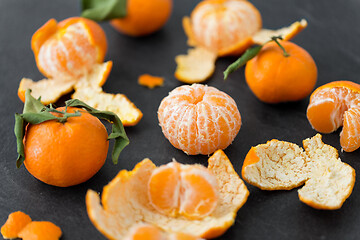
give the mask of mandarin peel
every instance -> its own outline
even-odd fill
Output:
[[[224,149],[229,146],[236,136],[240,129],[241,125],[241,118],[240,113],[234,100],[228,95],[213,87],[199,84],[194,84],[190,86],[186,85],[176,88],[170,92],[168,96],[161,101],[158,111],[158,119],[164,135],[170,142],[175,147],[182,150],[187,154],[192,155],[200,154],[207,155],[212,153],[218,149]]]
[[[52,103],[54,103],[62,96],[69,93],[74,90],[76,91],[83,88],[87,87],[96,88],[100,87],[104,85],[111,71],[113,63],[112,61],[110,61],[100,64],[95,64],[89,73],[86,74],[77,79],[60,79],[56,78],[44,79],[37,81],[36,82],[32,80],[27,78],[23,78],[20,82],[18,90],[18,96],[22,102],[25,102],[25,94],[26,90],[31,89],[32,91],[32,95],[36,98],[41,97],[41,102],[45,105]]]
[[[59,240],[62,234],[62,232],[60,228],[51,222],[45,221],[32,221],[22,229],[19,233],[19,237],[23,239],[24,240],[40,239],[47,240]]]
[[[175,57],[175,61],[177,65],[174,76],[180,81],[186,83],[190,84],[195,83],[200,83],[208,79],[212,75],[215,70],[216,54],[213,52],[201,47],[197,47],[193,49],[189,49],[187,55],[179,55]]]
[[[213,238],[221,235],[233,224],[238,210],[245,203],[249,193],[245,185],[234,170],[229,160],[223,152],[219,149],[213,156],[209,158],[208,170],[215,176],[219,187],[219,200],[216,209],[208,216],[201,219],[194,220],[188,219],[184,216],[170,217],[158,212],[150,203],[148,197],[148,183],[152,174],[157,168],[148,158],[137,164],[133,171],[129,171],[123,170],[104,188],[101,200],[103,207],[100,204],[100,199],[97,193],[91,190],[88,191],[86,197],[86,204],[89,217],[97,229],[110,239],[123,239],[129,232],[132,227],[142,223],[158,226],[166,232],[171,233],[180,233],[191,234],[196,233],[198,237],[207,238]]]
[[[40,239],[47,240],[57,240],[61,237],[62,233],[61,229],[53,223],[46,221],[32,221],[30,217],[26,214],[20,211],[9,214],[8,218],[4,225],[1,228],[1,233],[4,239],[10,239],[21,238],[24,240],[31,240],[35,239],[42,240]]]
[[[163,86],[164,78],[162,77],[158,77],[147,74],[143,74],[139,76],[138,80],[138,84],[149,88],[152,89],[159,86]]]
[[[4,239],[11,239],[18,238],[19,236],[19,232],[28,224],[32,221],[29,215],[26,214],[20,211],[18,211],[9,214],[8,218],[4,224],[1,228],[1,233]]]
[[[242,169],[242,175],[245,181],[263,190],[290,190],[305,184],[303,187],[298,190],[299,200],[314,208],[328,210],[332,210],[339,209],[350,195],[354,186],[355,180],[355,170],[350,166],[339,159],[337,150],[329,145],[323,143],[319,133],[313,137],[303,140],[304,150],[295,144],[287,142],[275,140],[268,141],[266,144],[261,144],[251,148],[244,161]]]
[[[312,93],[307,110],[307,117],[309,122],[314,129],[322,133],[330,133],[336,131],[339,127],[344,126],[340,134],[340,144],[343,150],[347,152],[351,152],[357,150],[360,146],[360,137],[359,133],[360,127],[360,101],[358,100],[360,95],[360,85],[350,81],[334,81],[319,87]]]

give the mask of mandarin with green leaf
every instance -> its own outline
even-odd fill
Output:
[[[315,86],[317,79],[317,68],[315,62],[309,53],[305,50],[292,42],[275,40],[264,45],[258,54],[247,63],[245,69],[245,75],[248,86],[258,99],[266,103],[276,103],[293,101],[297,101],[302,99],[309,95]]]
[[[56,186],[65,187],[75,185],[86,181],[99,171],[106,159],[109,144],[107,138],[108,137],[106,129],[102,123],[95,117],[81,109],[73,108],[68,108],[66,113],[73,113],[80,110],[81,115],[68,118],[64,123],[54,120],[46,121],[40,124],[28,124],[24,140],[25,159],[24,164],[28,171],[36,178],[48,184]],[[58,111],[65,111],[64,107],[55,109]],[[61,113],[51,113],[56,116],[61,117]]]
[[[62,187],[72,186],[85,182],[98,172],[103,165],[106,159],[109,145],[109,139],[115,139],[114,148],[112,154],[113,162],[117,163],[119,155],[122,150],[129,142],[120,120],[117,115],[111,112],[97,110],[76,99],[66,101],[65,107],[53,108],[52,105],[44,106],[40,101],[33,98],[29,89],[26,93],[26,100],[23,114],[15,114],[15,133],[17,140],[18,155],[17,165],[19,168],[23,162],[27,169],[34,177],[47,184]],[[113,123],[112,133],[108,136],[106,128],[99,119],[100,118]]]

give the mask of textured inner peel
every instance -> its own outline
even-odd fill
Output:
[[[255,151],[260,161],[246,166],[243,172],[243,176],[246,181],[263,189],[272,190],[285,190],[300,186],[308,179],[308,174],[309,170],[308,168],[309,160],[301,148],[295,144],[276,140],[273,140],[255,147]]]
[[[89,217],[97,228],[108,237],[115,239],[122,239],[127,233],[131,226],[140,222],[144,222],[156,225],[166,231],[192,234],[196,233],[197,236],[208,237],[208,233],[212,231],[217,231],[217,235],[211,235],[211,237],[215,237],[221,234],[234,223],[237,210],[245,203],[248,195],[248,190],[243,182],[236,173],[226,155],[218,151],[209,160],[209,170],[213,172],[218,182],[219,188],[219,202],[217,207],[211,215],[200,220],[192,221],[180,216],[175,218],[168,217],[159,213],[152,207],[147,199],[147,190],[146,186],[152,172],[156,167],[148,158],[139,163],[133,172],[122,171],[118,175],[111,183],[104,188],[102,200],[104,208],[100,205],[99,196],[94,192],[89,190],[87,194],[87,206]]]
[[[313,161],[314,166],[311,168],[310,179],[306,182],[304,187],[298,190],[300,200],[316,208],[323,209],[337,209],[341,207],[343,203],[351,194],[355,180],[355,170],[347,164],[342,162],[338,156],[337,150],[329,145],[324,144],[321,140],[320,134],[310,139],[307,139],[303,142],[306,153]]]
[[[243,178],[251,184],[265,190],[276,190],[285,189],[289,190],[305,183],[304,187],[298,190],[300,200],[309,205],[315,208],[324,209],[338,209],[351,194],[355,181],[355,170],[351,167],[339,159],[337,150],[329,145],[324,144],[321,139],[321,135],[317,133],[314,137],[306,139],[303,143],[305,151],[296,145],[291,143],[275,140],[270,141],[266,144],[255,147],[256,153],[260,160],[257,162],[244,166],[243,171]]]

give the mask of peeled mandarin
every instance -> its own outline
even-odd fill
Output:
[[[227,94],[213,87],[199,84],[181,86],[170,92],[168,96],[163,99],[158,110],[158,117],[160,125],[165,136],[173,146],[181,150],[190,155],[202,154],[207,155],[212,153],[219,149],[225,149],[231,144],[239,131],[241,126],[241,118],[240,113],[234,100]]]

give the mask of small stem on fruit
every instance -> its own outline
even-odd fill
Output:
[[[289,57],[290,55],[290,54],[286,52],[285,48],[279,43],[278,39],[282,40],[284,39],[280,36],[275,36],[271,38],[274,42],[275,41],[276,44],[283,50],[283,54],[285,57]]]

